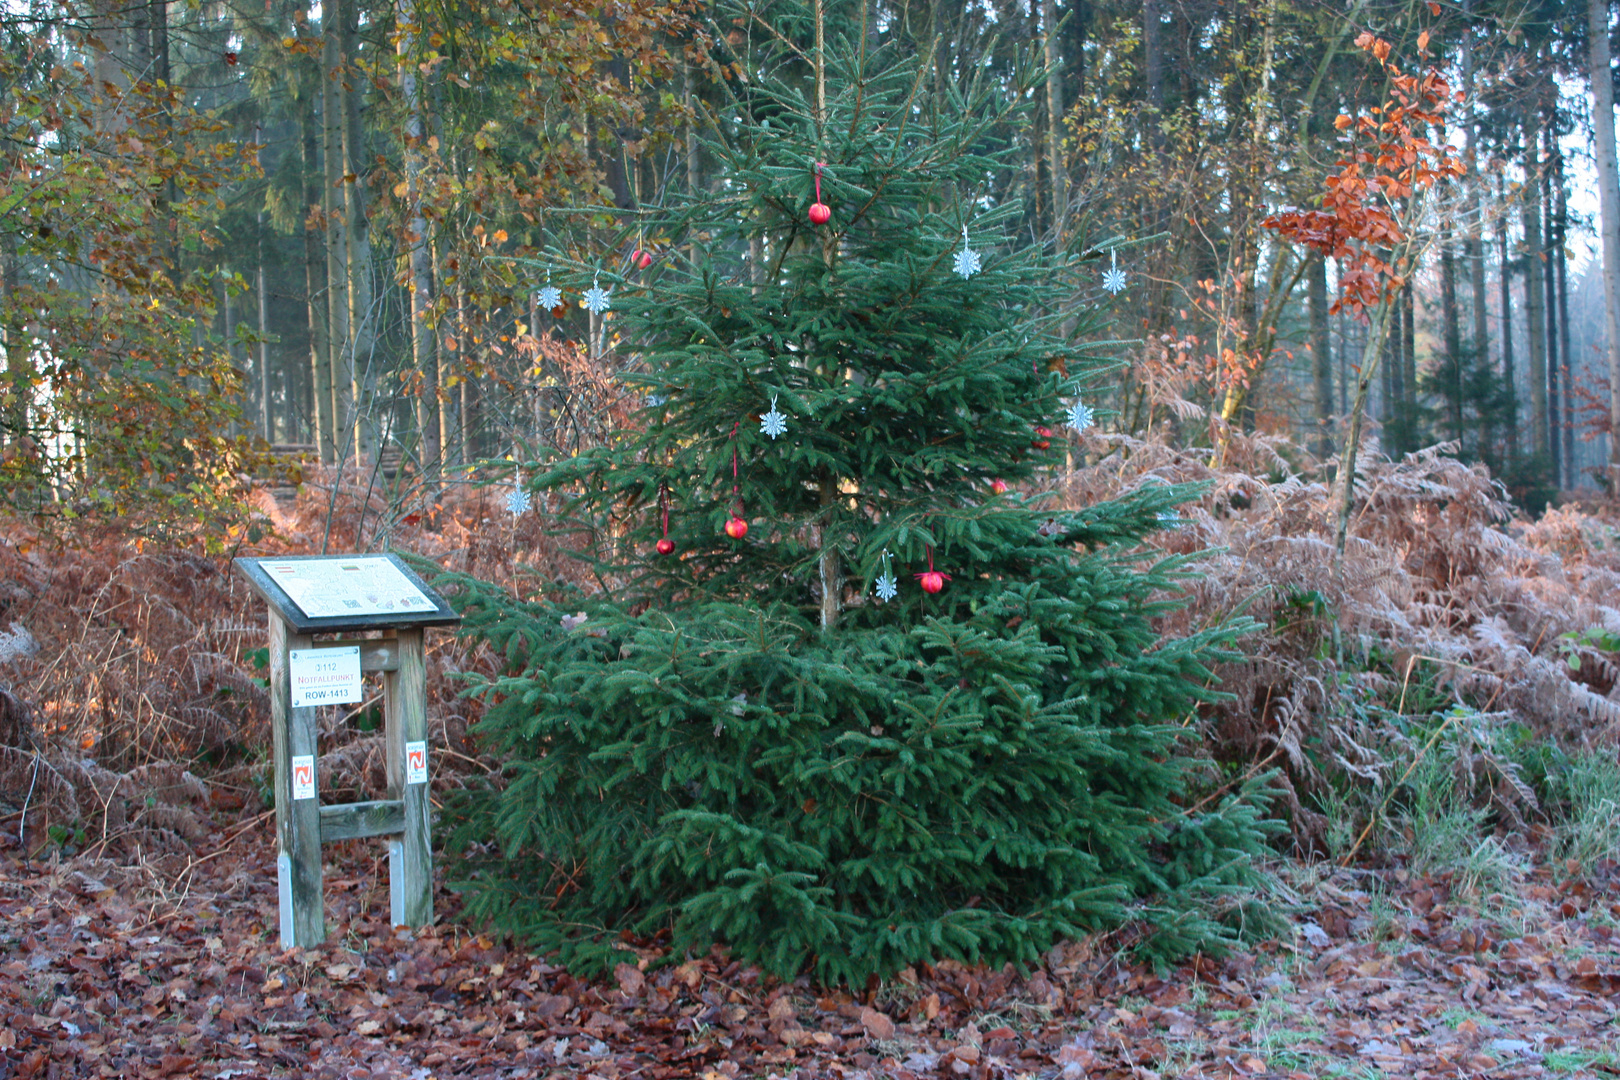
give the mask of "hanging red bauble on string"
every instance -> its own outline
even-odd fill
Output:
[[[1051,429],[1044,426],[1038,426],[1033,429],[1036,437],[1032,442],[1033,448],[1040,450],[1047,450],[1050,446],[1050,440],[1052,433]]]
[[[650,252],[638,248],[633,253],[631,257],[632,265],[640,269],[645,269],[651,266],[653,261],[653,257]]]
[[[669,511],[670,497],[667,483],[660,482],[658,496],[658,504],[661,518],[662,536],[655,545],[658,555],[667,556],[673,553],[675,549],[675,544],[669,537]]]
[[[950,580],[950,574],[934,570],[933,552],[931,546],[927,548],[928,570],[915,575],[924,592],[931,594],[937,594],[942,590],[946,581]]]
[[[997,478],[991,482],[991,489],[994,494],[998,495],[1003,494],[1008,490],[1008,486],[1004,480]]]
[[[725,524],[724,529],[727,535],[734,540],[739,540],[745,537],[749,528],[747,521],[737,516],[732,516]]]
[[[815,200],[810,207],[808,213],[809,220],[816,225],[826,224],[831,218],[831,210],[829,206],[822,202],[821,191],[821,179],[824,163],[818,162],[814,166],[815,180]]]

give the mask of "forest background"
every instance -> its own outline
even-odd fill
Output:
[[[1305,1075],[1326,1075],[1389,1051],[1451,1063],[1527,1034],[1506,996],[1536,979],[1562,979],[1579,1068],[1620,1068],[1604,1044],[1615,1016],[1620,692],[1620,519],[1607,486],[1611,392],[1599,235],[1590,26],[1616,26],[1607,3],[1347,0],[910,3],[827,2],[828,32],[927,60],[919,107],[943,100],[970,71],[1011,87],[1020,64],[1047,68],[1025,127],[992,134],[1020,148],[1021,169],[990,180],[985,204],[1022,203],[1019,237],[1082,266],[1071,309],[1107,313],[1096,349],[1123,360],[1117,382],[1088,391],[1099,427],[1067,439],[1066,468],[1026,494],[1077,507],[1157,482],[1207,485],[1152,545],[1200,558],[1203,578],[1160,628],[1183,634],[1243,613],[1261,624],[1218,674],[1229,699],[1190,717],[1211,797],[1263,776],[1298,856],[1279,893],[1322,968],[1261,989],[1257,970],[1193,967],[1216,990],[1197,1010],[1127,964],[1130,934],[1070,949],[1029,982],[945,971],[881,1000],[828,997],[780,1015],[782,989],[692,1006],[694,1025],[773,1031],[769,1053],[906,1057],[888,1017],[949,1029],[971,1059],[934,1045],[932,1066],[988,1066],[998,1039],[960,1036],[1008,986],[1064,1031],[1029,1036],[1067,1076],[1119,1068],[1281,1063],[1276,1014],[1236,1034],[1209,1029],[1218,1005],[1308,1014],[1332,984],[1352,1019],[1359,991],[1394,994],[1391,941],[1439,955],[1434,1017],[1460,992],[1476,1012],[1407,1040],[1346,1025],[1292,1048]],[[700,3],[74,3],[10,0],[0,12],[0,799],[8,918],[37,920],[44,941],[81,905],[109,926],[177,925],[220,936],[265,1003],[228,1005],[282,1069],[324,1044],[413,1032],[453,1055],[460,1020],[348,1019],[337,1034],[293,1034],[383,977],[375,964],[273,958],[262,612],[227,570],[232,554],[405,549],[525,593],[556,577],[587,580],[548,529],[550,504],[511,512],[520,463],[580,452],[639,422],[644,402],[621,381],[640,361],[584,290],[645,288],[638,252],[675,257],[647,222],[669,199],[716,183],[699,135],[722,125],[784,3],[749,22]],[[1357,275],[1272,227],[1313,207],[1392,83],[1361,38],[1376,34],[1404,72],[1439,71],[1459,95],[1427,137],[1450,146],[1462,172],[1391,208],[1417,241],[1390,306],[1387,337],[1340,299]],[[490,1013],[486,1052],[562,1063],[589,1043],[533,1025],[586,1024],[626,1002],[512,962],[547,993],[524,1026],[490,984],[459,982],[453,964],[502,965],[504,946],[414,944],[423,1015],[452,1000]],[[151,987],[50,984],[67,951],[9,982],[8,1065],[91,1060],[53,1024],[122,1015]],[[496,668],[488,654],[445,633],[429,655],[436,794],[500,771],[468,733],[479,717],[458,676]],[[384,783],[375,699],[322,718],[323,799],[376,797]],[[378,918],[375,853],[338,848],[334,926]],[[1333,487],[1363,368],[1372,376],[1347,542],[1339,548]],[[643,983],[621,971],[625,995],[701,998],[735,967],[713,956]],[[1073,1017],[1102,1005],[1110,985],[1156,1003],[1100,1022],[1101,1042],[1071,1041]],[[1168,1030],[1186,1005],[1197,1032],[1141,1043],[1160,1006]],[[201,1042],[143,1034],[177,1069]],[[204,1004],[184,994],[139,1007],[184,1018]],[[0,934],[0,970],[25,945]]]
[[[57,519],[164,503],[216,525],[237,476],[260,466],[266,445],[311,463],[410,463],[417,484],[441,485],[479,461],[592,443],[627,415],[604,376],[636,362],[605,319],[577,304],[595,269],[622,281],[634,251],[666,243],[637,224],[671,196],[712,182],[698,131],[726,119],[727,85],[747,78],[751,44],[763,25],[723,25],[703,6],[676,4],[297,5],[10,3],[4,13],[0,316],[5,352],[2,500],[19,513]],[[1422,209],[1423,246],[1396,307],[1369,407],[1389,456],[1449,440],[1459,460],[1485,462],[1527,512],[1538,513],[1557,491],[1601,484],[1609,410],[1590,116],[1587,4],[1401,2],[829,4],[832,29],[928,56],[936,101],[971,70],[1004,80],[1030,49],[1051,70],[1027,127],[1003,134],[1023,148],[1023,169],[993,181],[985,205],[1023,200],[1022,242],[1086,255],[1113,241],[1134,288],[1073,296],[1074,306],[1105,306],[1129,369],[1104,405],[1110,431],[1215,445],[1223,427],[1283,435],[1324,460],[1337,448],[1369,325],[1335,307],[1344,268],[1275,237],[1267,216],[1317,201],[1346,144],[1335,121],[1381,102],[1386,75],[1353,44],[1361,32],[1376,32],[1411,71],[1437,66],[1462,96],[1439,130],[1467,168]],[[555,313],[535,306],[546,274],[566,297]],[[566,254],[554,269],[532,259],[542,249]]]

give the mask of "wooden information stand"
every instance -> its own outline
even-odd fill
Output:
[[[321,843],[378,836],[388,836],[391,918],[394,925],[424,926],[433,920],[427,753],[424,627],[455,625],[461,617],[395,555],[237,557],[233,565],[269,607],[269,676],[274,753],[281,947],[312,947],[325,941]],[[323,676],[306,676],[327,649],[351,665],[357,648],[360,672],[383,672],[387,799],[322,807],[318,796],[317,705],[294,703],[345,692],[310,690]],[[380,630],[384,636],[314,640],[317,635],[356,634]],[[343,667],[341,662],[318,664],[324,670]]]

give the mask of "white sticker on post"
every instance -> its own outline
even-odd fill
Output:
[[[315,766],[315,758],[311,755],[291,757],[292,783],[292,797],[295,801],[316,798]]]
[[[428,779],[427,762],[427,749],[425,740],[405,743],[406,763],[406,784],[426,783]]]
[[[363,701],[359,649],[359,645],[293,650],[289,651],[289,670],[291,678],[291,707],[295,708],[321,705],[355,703]]]

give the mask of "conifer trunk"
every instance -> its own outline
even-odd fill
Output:
[[[401,94],[406,104],[406,201],[410,217],[407,229],[411,283],[410,298],[412,355],[421,380],[417,401],[417,417],[425,467],[436,467],[443,452],[437,415],[438,377],[432,330],[428,323],[431,304],[431,274],[426,237],[427,227],[420,205],[421,142],[424,132],[417,84],[412,57],[416,30],[412,0],[397,0],[399,34],[397,50]]]
[[[1545,318],[1541,260],[1543,244],[1540,220],[1541,210],[1538,151],[1539,132],[1534,126],[1526,129],[1524,166],[1525,182],[1521,192],[1521,219],[1524,236],[1525,264],[1525,304],[1528,328],[1528,375],[1530,380],[1532,453],[1546,463],[1550,456],[1547,404],[1547,368],[1545,346]]]
[[[1466,369],[1461,342],[1461,332],[1457,293],[1456,261],[1453,250],[1451,233],[1447,228],[1441,247],[1442,314],[1444,341],[1453,382],[1450,392],[1453,399],[1451,436],[1457,441],[1461,453],[1465,430],[1464,424],[1466,385]]]
[[[326,321],[325,268],[322,247],[314,229],[306,222],[303,229],[307,320],[310,355],[310,397],[309,422],[322,464],[334,463],[336,442],[333,412],[331,353]],[[320,169],[313,113],[313,98],[305,102],[299,117],[300,124],[304,207],[307,214],[320,210],[321,196],[319,188]]]
[[[376,421],[369,404],[376,374],[371,370],[375,339],[369,232],[365,199],[365,154],[359,107],[363,82],[358,64],[358,3],[348,0],[342,8],[341,23],[344,75],[339,84],[342,118],[343,186],[346,247],[350,374],[349,389],[354,411],[353,437],[356,460],[367,460],[375,454],[377,441]]]
[[[1062,124],[1064,113],[1062,101],[1062,64],[1056,25],[1056,0],[1041,0],[1041,17],[1044,57],[1047,73],[1046,86],[1048,159],[1053,213],[1053,241],[1061,251],[1063,227],[1067,212],[1067,176],[1062,150]]]
[[[1540,200],[1544,242],[1540,268],[1543,280],[1546,332],[1546,362],[1548,377],[1548,403],[1549,452],[1554,486],[1561,489],[1566,484],[1567,468],[1562,456],[1562,442],[1560,430],[1561,394],[1560,367],[1563,360],[1558,346],[1557,307],[1554,243],[1555,232],[1552,190],[1552,176],[1555,153],[1551,121],[1543,123],[1543,160],[1545,164],[1540,177]]]
[[[1602,265],[1608,356],[1610,434],[1608,441],[1609,492],[1620,492],[1620,165],[1617,161],[1608,0],[1588,0],[1589,34],[1595,155],[1599,184],[1602,244]]]
[[[327,339],[331,360],[331,413],[333,418],[334,460],[340,462],[348,457],[352,443],[353,406],[352,387],[353,372],[348,311],[348,266],[343,187],[341,5],[344,0],[324,0],[322,12],[323,55],[322,90],[322,145],[324,184],[322,205],[325,212]]]
[[[260,389],[261,428],[266,442],[275,443],[275,432],[268,346],[269,342],[267,287],[264,259],[264,214],[262,208],[257,214],[257,267],[255,291],[257,295],[258,319],[258,354],[257,361]]]
[[[1575,362],[1571,347],[1567,261],[1567,187],[1564,176],[1563,157],[1560,153],[1557,170],[1557,238],[1554,248],[1554,256],[1558,297],[1559,349],[1563,362],[1564,385],[1563,410],[1560,428],[1563,446],[1563,458],[1570,488],[1577,486],[1579,481],[1576,465],[1574,429],[1576,423],[1574,397]]]
[[[1488,296],[1486,283],[1485,218],[1485,191],[1478,169],[1477,141],[1478,123],[1473,113],[1475,66],[1471,27],[1465,27],[1461,42],[1464,77],[1464,96],[1470,111],[1465,123],[1465,164],[1472,197],[1475,220],[1465,239],[1465,257],[1468,263],[1472,303],[1473,351],[1476,363],[1482,371],[1491,371],[1488,329]],[[1480,448],[1483,457],[1493,442],[1491,410],[1481,410]],[[1474,0],[1467,0],[1464,12],[1471,15]]]
[[[1507,454],[1510,461],[1517,461],[1521,445],[1517,422],[1518,412],[1518,391],[1516,381],[1512,310],[1511,263],[1506,218],[1505,214],[1497,218],[1496,236],[1499,266],[1499,304],[1501,312],[1501,343],[1503,378],[1508,393]],[[1502,175],[1498,171],[1496,198],[1497,204],[1505,206]]]

